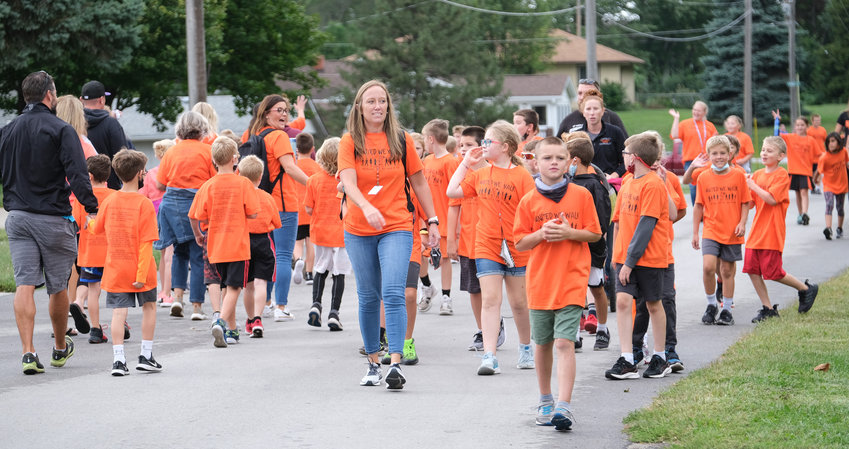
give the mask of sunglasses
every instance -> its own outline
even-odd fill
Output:
[[[535,160],[535,156],[534,153],[528,152],[521,152],[519,156],[525,160],[531,161],[530,160]]]
[[[589,78],[585,78],[583,79],[579,79],[578,84],[589,85],[593,85],[597,83],[595,80]]]
[[[488,147],[492,145],[493,144],[501,144],[502,142],[490,139],[485,139],[481,141],[481,146],[484,147]]]

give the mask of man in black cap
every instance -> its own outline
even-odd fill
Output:
[[[111,95],[99,81],[93,80],[83,86],[80,99],[85,107],[85,115],[88,125],[88,137],[98,153],[108,155],[111,160],[122,147],[133,148],[126,136],[123,129],[116,119],[110,116],[109,112],[105,110],[106,102],[105,95]],[[109,188],[120,189],[121,183],[113,169],[107,183]]]

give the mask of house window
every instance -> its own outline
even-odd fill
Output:
[[[547,118],[547,113],[546,115],[547,108],[544,106],[534,106],[533,109],[538,115],[539,117],[539,125],[542,126],[546,125],[548,123]]]
[[[583,79],[587,78],[587,68],[585,64],[580,64],[579,66],[578,64],[578,69],[579,79]]]

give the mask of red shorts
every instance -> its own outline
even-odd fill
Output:
[[[780,251],[768,249],[751,249],[747,248],[745,251],[744,265],[742,271],[747,274],[760,275],[766,280],[779,280],[785,277],[786,273],[783,269],[782,253]]]

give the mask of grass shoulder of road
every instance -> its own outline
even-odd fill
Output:
[[[754,331],[730,347],[724,355],[707,367],[694,372],[658,396],[648,408],[636,411],[624,419],[626,431],[634,442],[668,444],[672,447],[691,448],[715,447],[754,448],[770,448],[849,447],[849,426],[846,421],[849,411],[849,324],[845,292],[849,289],[849,271],[821,285],[813,310],[802,316],[795,311],[796,303],[782,303],[780,309],[781,317],[758,325]],[[818,371],[813,368],[826,363],[831,367],[826,371]]]
[[[15,288],[14,276],[11,259],[7,234],[4,229],[0,229],[0,292],[13,292]]]

